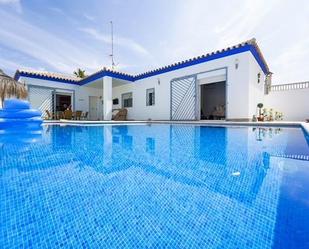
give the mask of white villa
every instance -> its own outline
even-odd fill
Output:
[[[16,70],[15,79],[26,83],[29,91],[29,99],[33,107],[40,109],[44,114],[46,110],[53,112],[60,111],[63,106],[72,105],[72,109],[89,113],[89,120],[111,120],[113,110],[123,108],[128,109],[128,120],[189,120],[220,119],[242,121],[252,120],[253,115],[257,115],[257,103],[263,103],[265,107],[274,109],[283,112],[285,120],[303,120],[309,117],[309,83],[300,83],[281,86],[271,86],[271,72],[254,38],[253,39],[243,43],[191,59],[136,75],[132,75],[105,68],[82,79],[61,74],[26,70]]]

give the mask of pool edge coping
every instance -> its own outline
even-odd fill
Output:
[[[158,120],[149,120],[127,121],[96,121],[84,120],[80,121],[72,120],[64,120],[44,120],[43,124],[57,124],[62,125],[60,124],[66,125],[64,124],[73,125],[115,125],[124,124],[122,125],[129,124],[185,124],[196,125],[219,126],[253,126],[280,127],[301,127],[309,136],[309,123],[296,121],[288,121],[256,122],[248,122],[226,121],[180,121]]]

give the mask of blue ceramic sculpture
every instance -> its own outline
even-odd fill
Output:
[[[35,129],[41,126],[43,121],[41,117],[41,112],[35,109],[31,109],[30,104],[28,101],[16,99],[6,99],[4,102],[3,109],[0,109],[0,129],[13,129],[17,128],[26,129]]]

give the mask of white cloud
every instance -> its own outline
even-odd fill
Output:
[[[20,3],[20,0],[0,0],[0,4],[11,4]]]
[[[84,32],[90,35],[91,35],[91,37],[97,40],[103,41],[105,43],[110,43],[111,41],[111,37],[105,34],[99,33],[96,29],[90,28],[79,28],[79,30]]]
[[[43,67],[28,67],[30,66],[24,63],[21,63],[17,61],[8,59],[0,58],[0,69],[1,69],[7,74],[12,76],[10,77],[13,77],[16,71],[16,69],[25,69],[42,71],[46,71],[47,70]]]
[[[174,20],[171,37],[173,50],[176,57],[179,55],[183,56],[184,58],[214,50],[223,48],[250,39],[256,35],[256,30],[262,28],[261,24],[263,24],[265,16],[272,10],[279,0],[272,1],[270,0],[248,0],[244,1],[240,0],[232,1],[215,1],[194,0],[190,1],[184,1],[175,8]]]
[[[0,38],[1,44],[10,48],[21,52],[41,61],[57,71],[61,72],[72,73],[77,67],[84,68],[88,71],[94,71],[101,68],[101,64],[91,56],[98,52],[85,44],[80,44],[73,40],[71,41],[65,40],[58,37],[57,36],[27,22],[15,15],[10,14],[0,10],[0,17],[5,21],[0,22]]]
[[[15,69],[20,68],[24,68],[25,66],[23,64],[13,61],[5,59],[0,57],[0,69],[12,69],[9,71],[13,71]]]
[[[114,36],[114,44],[124,47],[134,52],[139,55],[144,56],[149,56],[150,54],[144,47],[135,41],[131,39],[119,36]],[[91,36],[91,37],[95,39],[103,42],[109,44],[111,43],[111,36],[100,32],[97,30],[93,28],[80,28],[79,30],[84,32]]]
[[[265,16],[271,12],[279,2],[279,0],[271,0],[273,1],[265,0],[247,0],[242,4],[237,7],[237,12],[232,11],[231,16],[227,16],[229,21],[222,25],[218,25],[215,29],[219,36],[219,47],[226,46],[226,44],[231,45],[251,38],[255,36],[256,30],[260,28],[265,20]]]
[[[77,19],[73,18],[69,15],[62,9],[55,7],[48,7],[48,9],[54,13],[56,15],[58,15],[62,17],[60,18],[64,18],[70,22],[74,25],[79,25],[79,23]]]
[[[65,14],[63,10],[56,7],[49,7],[50,10],[59,14]]]
[[[220,49],[242,42],[255,37],[259,45],[270,68],[274,73],[274,83],[308,80],[309,74],[303,69],[308,67],[309,48],[308,45],[309,30],[306,24],[309,23],[309,14],[308,16],[309,5],[309,1],[300,1],[296,5],[294,2],[281,0],[237,0],[229,1],[219,0],[215,1],[199,0],[193,0],[187,1],[183,0],[174,8],[173,12],[170,16],[169,31],[164,37],[164,43],[158,42],[156,54],[160,53],[161,61],[173,62]]]
[[[139,73],[143,70],[171,63],[223,48],[256,37],[258,42],[274,76],[274,83],[308,80],[309,75],[305,69],[309,67],[308,59],[309,55],[309,30],[306,24],[309,23],[309,1],[303,0],[296,3],[286,0],[215,0],[177,0],[177,4],[164,3],[158,10],[154,8],[148,9],[146,14],[141,15],[127,16],[123,13],[113,13],[119,22],[119,33],[123,34],[131,30],[134,37],[120,37],[116,31],[114,39],[116,52],[122,63],[118,65],[117,69],[128,69]],[[39,61],[50,70],[54,69],[58,71],[70,72],[77,67],[86,68],[87,71],[99,69],[101,65],[110,63],[107,53],[103,54],[103,50],[109,51],[111,40],[109,32],[104,33],[97,27],[102,27],[103,23],[99,23],[99,17],[103,20],[110,19],[108,12],[105,16],[100,16],[99,8],[93,9],[87,9],[88,13],[83,12],[79,9],[69,12],[53,7],[49,7],[49,14],[74,27],[78,27],[80,32],[68,38],[64,38],[23,20],[25,16],[0,12],[1,21],[0,26],[0,43],[5,47],[25,53]],[[0,4],[15,8],[19,5],[21,10],[20,0],[0,0]],[[19,66],[14,62],[10,64],[7,60],[4,64],[13,67]],[[80,42],[89,36],[88,44]],[[64,29],[59,26],[59,33],[63,33]],[[96,25],[94,28],[81,25]],[[131,18],[129,22],[123,23],[127,18]],[[139,43],[140,39],[143,39],[143,44]],[[140,32],[135,32],[137,27]],[[77,13],[81,13],[78,19]],[[116,4],[113,0],[112,5]]]
[[[83,15],[86,19],[90,21],[94,21],[95,19],[95,17],[87,14],[83,14]]]
[[[0,6],[1,4],[6,5],[8,5],[14,8],[18,13],[22,13],[22,9],[21,0],[0,0]]]
[[[273,83],[280,84],[308,80],[309,76],[308,72],[303,69],[308,66],[305,64],[309,57],[309,46],[308,48],[309,40],[306,36],[305,38],[299,40],[295,40],[293,44],[282,51],[273,61],[272,66],[275,72],[274,77],[276,81]],[[280,72],[279,76],[276,72]],[[304,61],[304,64],[299,63]]]

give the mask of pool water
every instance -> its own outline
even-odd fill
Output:
[[[70,126],[48,125],[37,131],[3,132],[0,136],[0,248],[234,248],[298,248],[309,248],[309,142],[301,128],[293,127],[280,128],[276,127],[259,128],[245,127],[213,127],[186,125]]]

